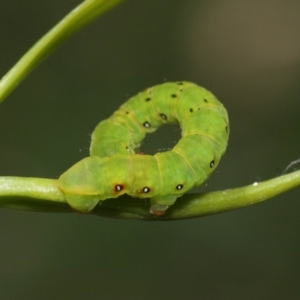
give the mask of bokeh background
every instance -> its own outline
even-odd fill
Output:
[[[300,129],[300,0],[257,0],[249,1],[227,0],[212,1],[186,0],[128,0],[83,30],[65,44],[27,78],[0,106],[0,175],[56,178],[71,165],[88,154],[90,134],[97,123],[108,116],[127,99],[146,87],[166,81],[183,80],[193,81],[213,91],[228,109],[231,123],[230,145],[217,171],[210,179],[204,191],[232,188],[275,177],[292,161],[300,157],[299,133]],[[144,222],[117,220],[77,214],[52,214],[0,209],[0,299],[232,299],[300,299],[300,255],[300,190],[296,189],[262,204],[218,215],[191,220],[168,222]],[[67,13],[80,2],[75,0],[21,1],[0,1],[0,74],[4,75],[26,50]],[[178,130],[168,127],[145,139],[143,152],[154,153],[165,147],[173,147]]]

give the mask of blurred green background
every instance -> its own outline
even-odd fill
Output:
[[[183,80],[193,81],[213,91],[228,109],[231,123],[231,136],[228,150],[216,172],[202,190],[207,191],[236,187],[271,178],[280,174],[288,163],[300,157],[299,133],[300,129],[300,4],[299,0],[210,1],[188,0],[128,0],[77,34],[28,77],[0,106],[0,169],[2,175],[56,178],[71,165],[88,154],[90,134],[99,121],[106,118],[127,99],[146,87],[166,81]],[[191,220],[168,222],[139,222],[109,219],[79,214],[50,214],[2,209],[0,220],[0,299],[247,299],[299,299],[300,254],[300,190],[296,189],[265,203],[218,215]],[[60,1],[12,0],[0,2],[0,74],[4,75],[26,50],[80,1],[70,0]],[[143,152],[154,153],[163,147],[173,147],[178,131],[171,127],[148,137],[143,147]]]

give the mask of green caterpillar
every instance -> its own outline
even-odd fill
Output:
[[[93,133],[90,150],[90,156],[81,160],[60,176],[58,183],[59,188],[63,191],[70,206],[81,212],[90,212],[100,201],[110,198],[115,198],[125,193],[134,197],[151,198],[151,205],[150,212],[159,215],[163,214],[169,206],[175,203],[176,199],[195,186],[201,185],[209,176],[218,164],[226,149],[229,135],[229,124],[227,112],[223,105],[209,91],[190,82],[176,82],[161,84],[145,90],[127,101],[109,118],[99,123]],[[179,123],[182,131],[182,137],[174,148],[170,151],[158,153],[153,156],[136,154],[135,150],[139,147],[146,133],[151,133],[164,123]]]

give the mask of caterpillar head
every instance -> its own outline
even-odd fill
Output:
[[[102,193],[101,188],[98,183],[101,182],[101,166],[101,160],[97,157],[87,157],[80,161],[74,165],[59,177],[58,182],[58,187],[62,190],[65,195],[67,201],[70,206],[77,211],[82,212],[90,212],[98,203],[101,199],[101,195]]]
[[[77,211],[85,213],[89,212],[102,200],[110,198],[115,198],[123,194],[128,192],[129,181],[127,169],[121,166],[127,163],[128,158],[130,157],[122,155],[115,155],[113,159],[110,157],[101,158],[97,156],[88,157],[83,159],[74,165],[59,177],[58,182],[58,186],[63,192],[69,205]],[[117,169],[117,173],[112,171]]]

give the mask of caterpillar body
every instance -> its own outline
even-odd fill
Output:
[[[114,198],[126,193],[131,196],[142,198],[150,198],[151,204],[150,212],[160,215],[181,196],[191,188],[202,184],[215,169],[226,149],[229,135],[229,124],[227,111],[211,92],[190,82],[175,82],[162,84],[149,88],[128,100],[109,118],[99,123],[93,132],[90,150],[90,156],[81,160],[60,176],[58,183],[59,188],[63,191],[70,206],[81,212],[90,212],[100,201],[110,198]],[[164,124],[177,122],[181,125],[182,137],[172,150],[158,153],[153,156],[136,154],[135,150],[139,147],[146,133],[151,133]]]

